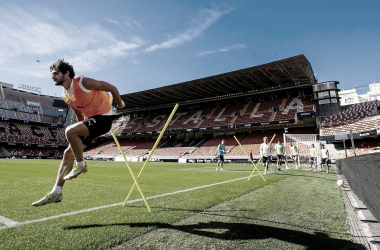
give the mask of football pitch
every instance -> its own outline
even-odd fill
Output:
[[[253,169],[253,165],[225,164],[225,172],[215,171],[215,164],[149,163],[139,180],[139,184],[152,210],[149,212],[136,187],[127,206],[121,207],[133,184],[133,180],[124,162],[88,161],[88,173],[81,174],[78,178],[65,183],[62,202],[39,207],[32,207],[31,203],[41,198],[53,188],[60,160],[28,160],[0,159],[0,249],[107,249],[111,248],[124,249],[255,249],[348,249],[356,247],[349,233],[342,198],[336,182],[335,167],[331,168],[329,174],[292,169],[277,175],[270,173],[265,176],[266,182],[255,172],[250,181],[246,181]],[[142,167],[142,162],[130,164],[136,176]]]

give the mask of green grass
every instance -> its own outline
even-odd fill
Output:
[[[249,181],[245,179],[148,200],[153,212],[148,212],[144,202],[140,201],[129,204],[125,207],[116,206],[0,230],[0,249],[100,249],[116,247],[125,248],[133,248],[137,246],[148,249],[169,248],[218,249],[222,248],[271,249],[310,249],[329,246],[333,249],[348,248],[353,245],[351,236],[347,232],[343,204],[334,173],[330,175],[293,170],[286,172],[282,171],[280,175],[268,174],[265,182],[257,175]],[[132,185],[133,181],[124,162],[104,162],[92,161],[88,162],[89,172],[65,184],[63,202],[40,207],[31,207],[31,203],[43,197],[53,187],[60,162],[53,160],[10,160],[0,159],[0,215],[15,221],[24,222],[101,206],[119,203],[124,201]],[[139,182],[146,197],[174,192],[249,176],[253,166],[243,165],[225,165],[226,172],[215,172],[215,164],[149,163]],[[131,163],[133,170],[137,175],[143,163]],[[139,192],[136,188],[130,200],[141,199]]]

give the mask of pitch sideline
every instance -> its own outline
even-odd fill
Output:
[[[7,226],[0,226],[0,230],[3,230],[9,228],[45,221],[59,218],[63,217],[70,216],[82,213],[89,212],[106,208],[115,207],[113,206],[123,205],[123,202],[119,202],[121,203],[118,203],[107,205],[92,208],[80,210],[72,212],[62,214],[29,221],[20,222],[14,221],[5,217],[1,216],[0,217],[0,223],[2,223],[6,225]],[[198,187],[182,190],[169,193],[148,197],[145,199],[150,199],[162,197],[177,194],[195,190],[204,188],[218,185],[236,181],[246,179],[248,178],[246,177],[236,179],[222,182],[206,185]],[[136,202],[143,201],[142,197],[139,199],[133,200],[126,202],[129,203],[127,204]],[[258,174],[252,176],[257,176],[260,174]]]

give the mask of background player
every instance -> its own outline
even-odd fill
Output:
[[[224,154],[226,150],[225,148],[224,141],[223,139],[221,142],[222,143],[218,145],[217,153],[218,157],[217,168],[216,166],[216,171],[218,171],[219,163],[221,166],[221,171],[224,171],[223,166],[224,158]]]
[[[284,147],[281,143],[281,140],[278,140],[278,142],[275,147],[275,151],[277,152],[277,167],[276,165],[277,170],[281,170],[282,160],[282,159],[284,156]],[[286,169],[288,168],[286,165]],[[276,168],[275,171],[276,173]]]
[[[326,174],[330,173],[329,172],[329,167],[328,163],[329,153],[327,149],[326,149],[324,145],[321,145],[321,159],[320,168],[320,172],[322,172],[323,164],[326,164],[326,168],[327,168]]]
[[[316,157],[316,150],[314,146],[314,144],[312,144],[310,150],[310,158],[309,162],[310,166],[309,170],[312,170],[312,167]],[[317,168],[316,163],[315,165],[315,171]]]
[[[263,156],[262,159],[263,165],[264,163],[265,170],[264,174],[266,174],[268,169],[269,159],[270,161],[269,157],[271,156],[272,152],[272,146],[266,141],[268,140],[267,137],[265,137],[263,138],[263,142],[260,146],[260,155]]]
[[[73,67],[68,63],[62,60],[59,60],[49,67],[56,86],[60,86],[64,87],[62,96],[64,101],[71,106],[76,114],[78,122],[67,127],[65,133],[70,146],[64,151],[63,158],[58,173],[55,185],[50,193],[40,200],[33,203],[32,206],[40,206],[55,202],[61,202],[62,198],[62,191],[65,180],[70,180],[77,177],[79,174],[87,172],[87,166],[83,158],[83,149],[90,144],[97,137],[110,131],[112,125],[112,121],[115,117],[111,109],[113,96],[118,108],[123,108],[125,105],[120,96],[116,87],[106,82],[96,80],[82,76],[74,79],[75,73]],[[74,159],[76,159],[76,165],[73,169]],[[112,97],[107,93],[111,91]]]
[[[251,161],[249,161],[249,163],[250,165],[252,161],[253,163],[253,154],[251,149],[250,152],[249,156]]]
[[[297,149],[296,145],[292,145],[292,143],[290,143],[290,148],[293,160],[294,160],[295,168],[298,169],[298,147]]]

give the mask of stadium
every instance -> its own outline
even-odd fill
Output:
[[[72,214],[74,218],[56,223],[71,237],[84,237],[82,231],[97,235],[97,227],[101,228],[100,234],[115,234],[109,241],[91,236],[88,245],[81,240],[78,245],[60,247],[73,249],[104,248],[122,246],[129,249],[136,242],[143,247],[160,248],[161,244],[146,245],[139,235],[150,233],[151,227],[169,231],[173,226],[186,233],[202,230],[167,225],[198,211],[205,211],[237,197],[245,195],[259,188],[266,190],[268,184],[276,185],[285,179],[304,174],[312,186],[320,185],[309,170],[310,145],[315,144],[317,152],[314,168],[321,163],[321,144],[328,148],[331,167],[330,174],[322,181],[335,186],[334,192],[344,198],[350,187],[373,215],[378,219],[380,208],[368,191],[375,182],[375,169],[358,168],[356,163],[362,161],[361,157],[374,162],[377,156],[380,113],[380,101],[372,100],[343,107],[340,103],[338,81],[333,81],[318,83],[310,63],[303,54],[251,67],[167,86],[121,95],[126,107],[116,111],[120,117],[114,121],[112,128],[120,145],[120,150],[110,132],[95,139],[92,145],[85,149],[84,157],[96,173],[105,165],[109,175],[120,175],[114,171],[121,168],[124,176],[128,176],[124,162],[124,155],[137,174],[143,162],[150,160],[152,168],[145,178],[160,178],[160,186],[155,185],[149,186],[148,180],[141,179],[141,185],[149,197],[159,196],[161,191],[170,193],[180,189],[189,190],[194,186],[215,185],[199,176],[205,169],[215,174],[217,146],[224,140],[227,151],[225,155],[226,172],[231,171],[231,177],[212,176],[218,184],[240,179],[253,169],[252,164],[259,164],[261,158],[260,147],[265,136],[275,145],[279,139],[285,144],[286,161],[291,170],[279,175],[269,174],[265,185],[257,174],[254,187],[240,183],[218,198],[209,198],[206,193],[198,192],[196,201],[191,193],[155,202],[153,208],[157,214],[170,213],[170,219],[159,220],[148,216],[137,190],[133,197],[139,205],[132,205],[118,215],[115,205],[121,205],[111,190],[125,186],[124,180],[117,180],[113,183],[106,183],[102,180],[94,179],[110,193],[99,190],[97,195],[109,198],[106,203],[88,200],[84,203],[89,205],[63,209],[63,215],[58,215],[56,210],[28,217],[29,210],[21,209],[18,213],[25,213],[22,217],[3,211],[0,217],[20,218],[16,222],[1,220],[0,233],[11,232],[12,238],[17,236],[22,227],[32,230],[34,224]],[[69,144],[65,136],[65,128],[76,121],[74,113],[60,98],[16,88],[11,84],[1,83],[0,102],[0,156],[6,162],[16,162],[15,158],[23,159],[16,164],[23,165],[23,160],[42,165],[50,175],[57,170],[47,165],[59,165],[55,159],[61,159],[65,149]],[[294,241],[283,238],[287,231],[272,225],[282,235],[278,240],[299,244],[312,249],[339,249],[355,245],[374,246],[376,239],[371,238],[372,244],[361,230],[353,239],[343,233],[345,225],[333,229],[333,233],[327,230],[329,223],[321,224],[321,235],[313,237],[306,233],[310,228],[291,231],[296,236]],[[152,155],[148,158],[176,103],[179,106]],[[76,214],[84,215],[92,207],[96,207],[100,217],[90,224],[87,217],[78,218]],[[291,155],[291,143],[298,146],[300,170],[296,170]],[[263,238],[272,237],[268,225],[256,224],[255,233],[266,232]],[[23,240],[34,249],[45,245],[40,243],[36,245],[31,237],[23,235]],[[123,227],[142,228],[123,234],[116,226],[107,231],[113,224]],[[174,172],[189,169],[185,177],[180,173],[166,178],[163,174],[167,170]],[[123,222],[122,216],[138,214],[139,219],[134,222]],[[295,196],[300,188],[309,193],[311,186],[293,185]],[[335,183],[337,175],[346,185],[337,190]],[[253,238],[236,237],[229,233],[225,237],[231,237],[236,240],[253,240]],[[262,247],[285,248],[291,245],[276,245],[272,243]],[[185,210],[187,203],[203,203]],[[105,226],[101,226],[109,214],[113,217]],[[20,248],[29,248],[20,241],[14,245]],[[338,211],[340,222],[344,224],[344,215]],[[273,150],[272,167],[278,157]],[[78,183],[70,189],[77,195]],[[31,188],[36,195],[41,185]],[[253,156],[252,163],[246,154],[251,151]],[[233,224],[239,235],[245,233],[236,229],[240,224]],[[99,207],[113,210],[102,213]],[[169,206],[178,202],[178,210]],[[308,241],[318,241],[317,245],[309,245]],[[342,203],[335,201],[334,206],[342,207]],[[218,225],[209,226],[217,231]],[[175,189],[167,188],[175,183]],[[245,199],[257,200],[257,196]],[[180,178],[189,178],[189,183]],[[197,236],[206,236],[198,231]],[[128,186],[134,182],[128,179]],[[196,248],[189,243],[188,248]],[[320,206],[311,202],[311,206]],[[279,187],[274,192],[281,192]],[[245,248],[252,248],[248,243]],[[72,235],[81,230],[77,236]]]

